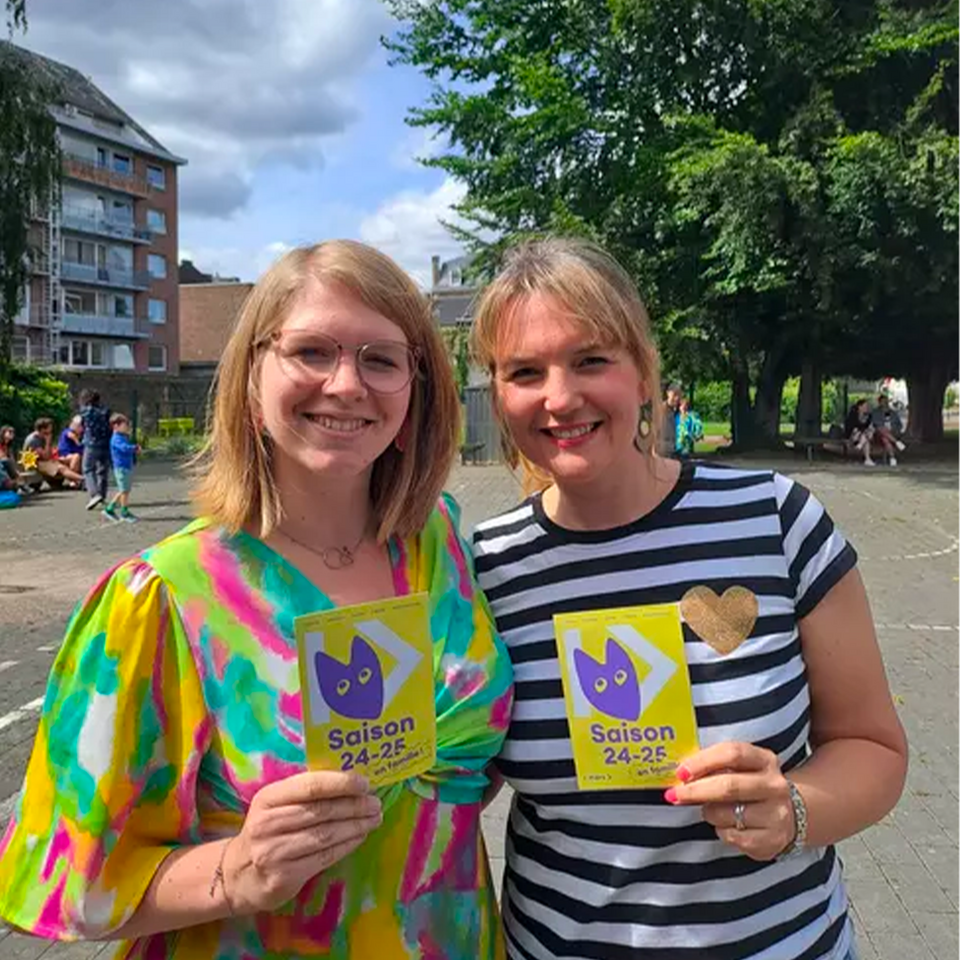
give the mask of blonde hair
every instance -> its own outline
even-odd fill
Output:
[[[643,441],[644,449],[655,455],[661,407],[659,357],[651,335],[648,314],[633,280],[617,262],[596,244],[579,238],[553,237],[519,243],[507,253],[501,270],[481,294],[475,314],[471,336],[471,350],[477,362],[488,369],[495,381],[497,356],[507,338],[518,308],[535,294],[554,297],[565,309],[565,315],[602,343],[624,349],[633,360],[647,389],[651,412],[650,431]],[[551,486],[552,478],[518,451],[500,411],[494,382],[493,400],[504,452],[510,467],[520,470],[524,491],[530,493]]]
[[[383,542],[392,535],[411,536],[424,527],[449,473],[458,447],[460,406],[453,373],[426,297],[401,268],[381,252],[355,241],[335,240],[289,251],[263,275],[248,296],[221,359],[216,377],[209,432],[203,449],[194,462],[193,498],[199,512],[232,532],[256,521],[260,536],[266,536],[282,521],[283,509],[272,477],[270,444],[257,424],[259,370],[265,341],[279,328],[308,280],[342,288],[365,305],[398,325],[419,354],[418,369],[412,382],[410,403],[403,431],[403,451],[392,444],[374,463],[370,493],[379,541]]]

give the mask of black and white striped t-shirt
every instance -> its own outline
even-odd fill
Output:
[[[748,741],[773,750],[787,771],[808,754],[809,695],[797,624],[856,562],[856,555],[808,490],[778,474],[686,463],[675,488],[654,511],[630,525],[607,531],[567,531],[548,520],[536,495],[512,511],[478,526],[474,541],[477,574],[514,663],[516,695],[512,721],[498,767],[517,792],[510,815],[503,899],[509,957],[539,960],[808,960],[846,957],[851,935],[839,862],[834,847],[809,849],[796,858],[758,864],[720,841],[697,807],[670,806],[660,790],[578,791],[551,618],[556,613],[678,602],[689,588],[704,584],[719,595],[732,586],[747,587],[758,599],[758,618],[748,638],[724,657],[682,624],[701,747],[727,741]]]

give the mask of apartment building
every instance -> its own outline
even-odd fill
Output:
[[[76,69],[17,48],[18,52],[58,83],[62,101],[53,107],[64,158],[61,204],[36,211],[29,227],[32,273],[21,312],[14,325],[14,359],[77,371],[86,370],[176,374],[179,369],[178,227],[177,170],[185,161],[172,154]]]

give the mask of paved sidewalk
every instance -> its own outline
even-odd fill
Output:
[[[957,957],[958,853],[958,668],[957,469],[947,464],[868,471],[856,464],[812,464],[782,459],[776,466],[803,481],[819,496],[859,551],[861,571],[867,585],[891,684],[911,745],[911,765],[903,800],[886,820],[841,846],[863,960],[953,960]],[[27,759],[44,682],[70,609],[103,569],[186,522],[190,514],[182,483],[166,465],[148,464],[140,474],[137,495],[142,524],[117,528],[83,512],[81,495],[47,495],[21,509],[0,514],[0,825],[7,819]],[[464,528],[517,502],[516,485],[506,472],[496,467],[469,467],[457,469],[448,486],[463,505]],[[96,944],[53,944],[0,930],[0,960],[86,960],[112,948]],[[483,821],[495,872],[502,875],[504,823],[510,798],[504,793],[488,811]]]

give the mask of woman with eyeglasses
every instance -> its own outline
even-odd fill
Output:
[[[124,939],[119,956],[198,958],[492,958],[502,953],[495,899],[480,831],[484,770],[501,745],[512,708],[512,669],[473,578],[454,502],[440,493],[457,447],[459,407],[452,374],[425,297],[391,260],[361,243],[334,241],[289,252],[261,278],[244,307],[220,364],[212,427],[194,490],[200,520],[107,573],[75,613],[51,678],[22,794],[0,849],[0,916],[19,929],[47,938]],[[355,773],[306,770],[294,618],[302,614],[418,592],[428,592],[434,655],[437,759],[427,773],[375,793]]]

